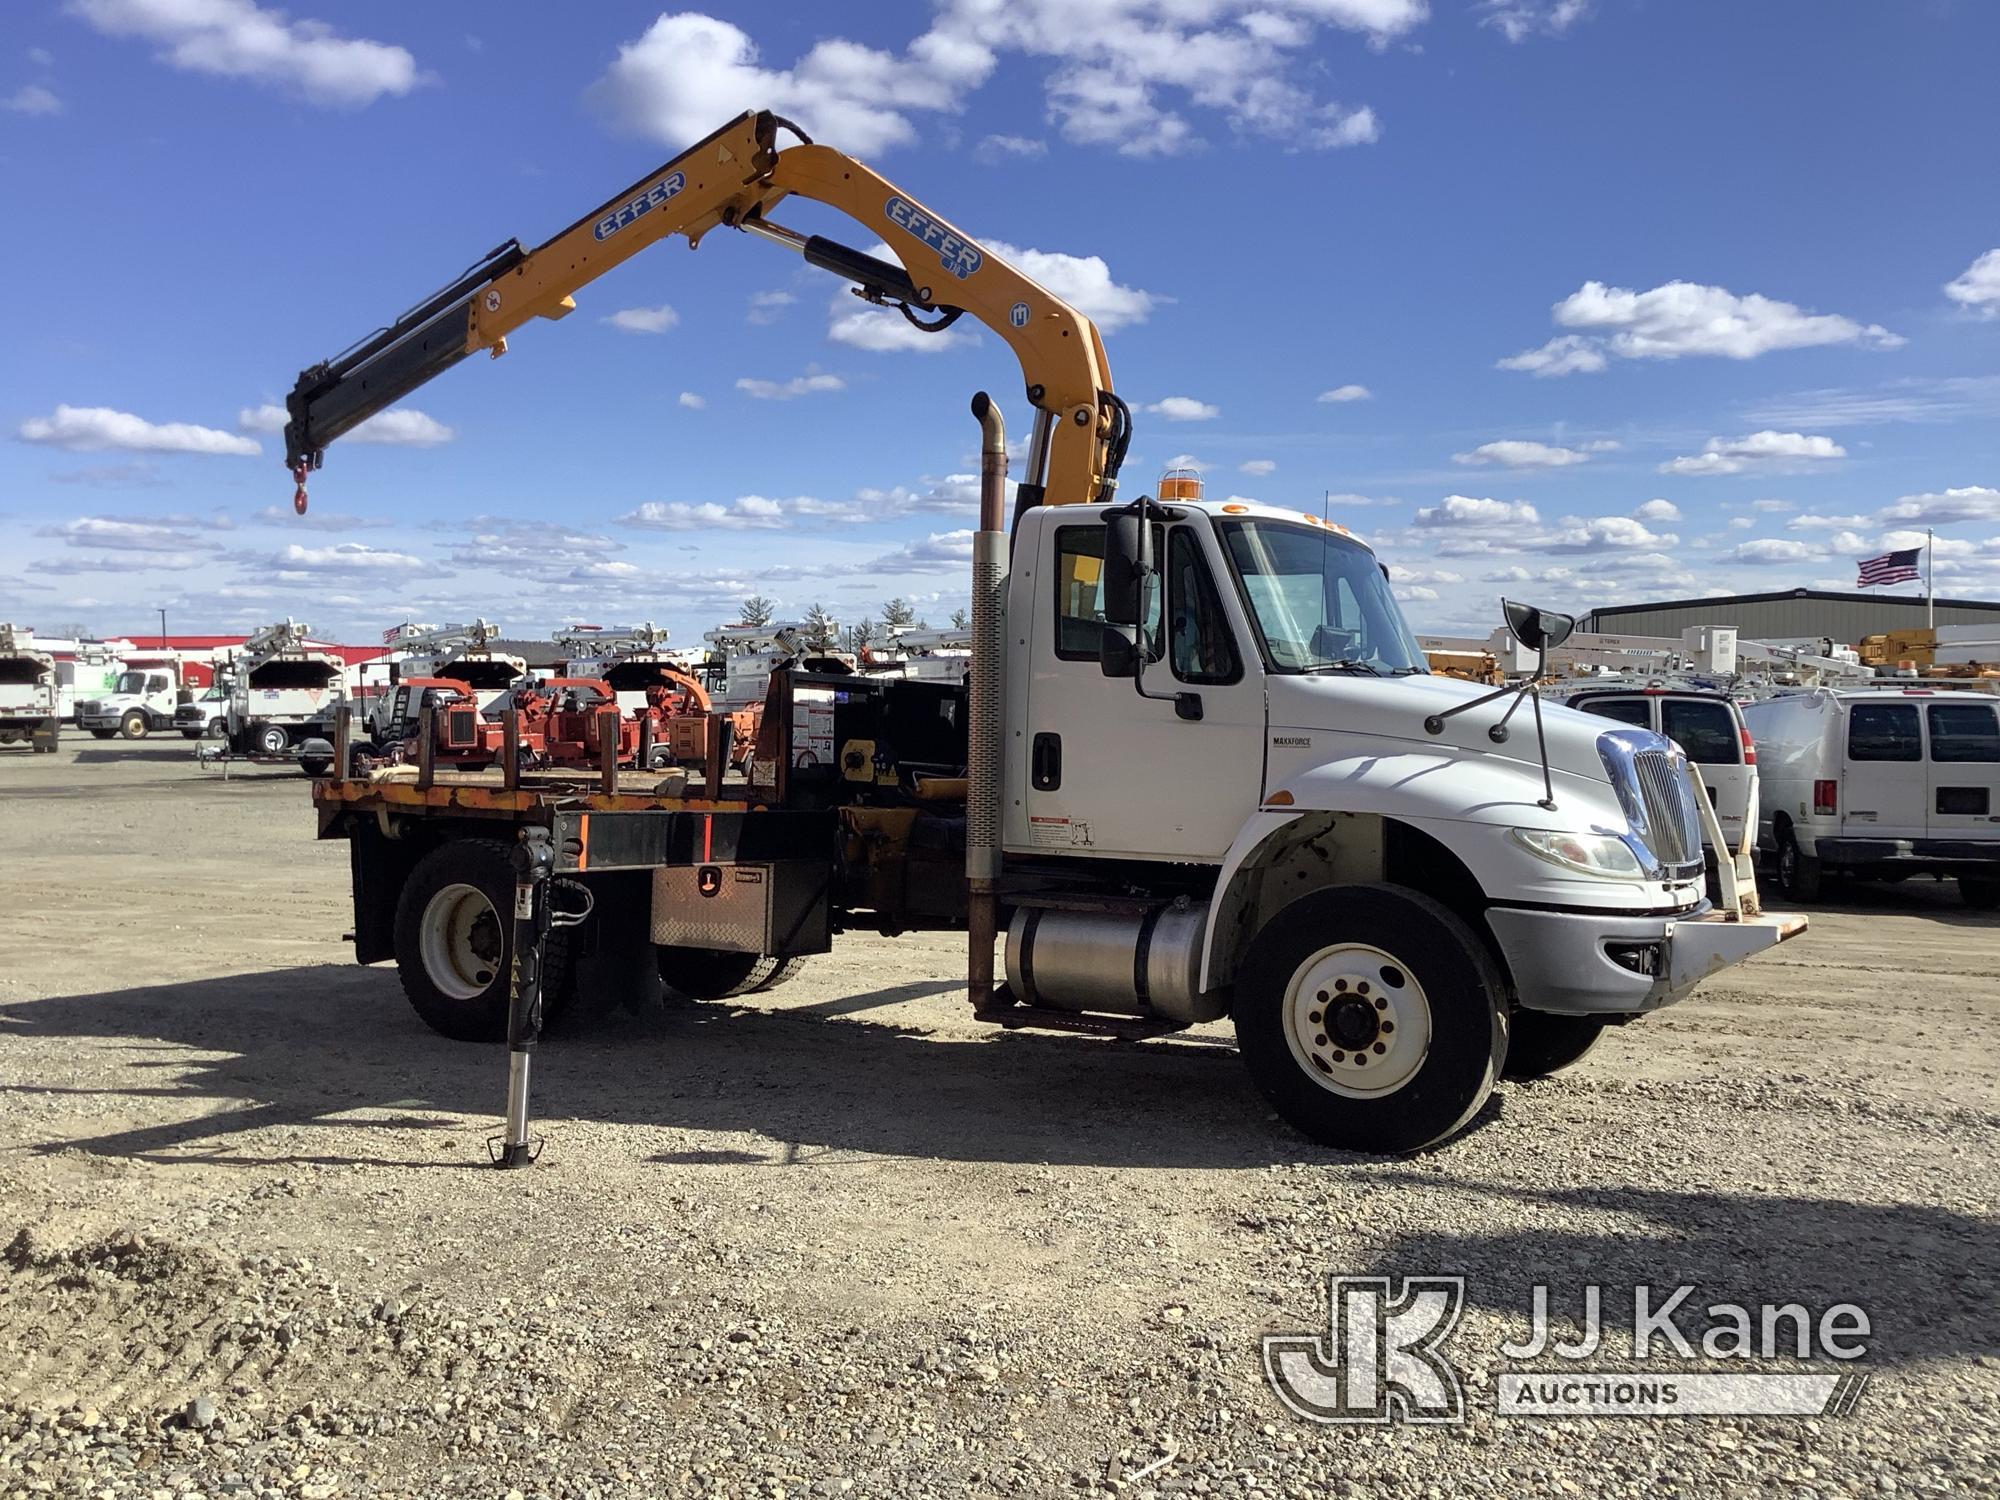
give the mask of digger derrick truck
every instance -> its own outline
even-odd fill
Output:
[[[0,746],[26,741],[35,753],[53,753],[58,747],[60,724],[58,672],[54,655],[34,647],[32,633],[11,624],[0,624]]]
[[[1428,672],[1372,550],[1343,526],[1271,505],[1115,495],[1131,424],[1090,321],[863,163],[821,145],[778,146],[782,120],[744,114],[532,251],[512,241],[358,348],[304,372],[288,401],[287,458],[299,487],[338,435],[533,318],[566,316],[576,289],[650,243],[728,229],[776,241],[925,328],[971,314],[1018,356],[1033,419],[1011,519],[1003,413],[980,393],[981,508],[973,546],[971,675],[965,684],[773,670],[749,774],[589,772],[325,780],[313,789],[321,836],[350,843],[357,959],[395,960],[411,1002],[441,1032],[509,1043],[502,1166],[531,1161],[528,1078],[544,1012],[571,991],[579,953],[595,959],[595,987],[653,972],[698,995],[755,985],[846,929],[966,929],[970,1003],[992,1024],[1148,1035],[1229,1017],[1252,1077],[1283,1117],[1316,1141],[1382,1152],[1445,1140],[1472,1119],[1503,1072],[1532,1077],[1576,1061],[1604,1028],[1684,998],[1703,980],[1804,926],[1758,915],[1753,891],[1719,910],[1701,892],[1702,799],[1683,754],[1661,735]],[[768,215],[791,195],[831,204],[887,243],[893,264],[778,225]],[[1509,604],[1513,633],[1533,650],[1557,643],[1572,621]]]

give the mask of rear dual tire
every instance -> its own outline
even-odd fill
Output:
[[[660,978],[669,988],[691,999],[709,1001],[732,998],[773,989],[793,977],[806,960],[799,956],[782,958],[718,950],[664,946],[657,949]]]
[[[506,1041],[515,877],[507,845],[498,841],[466,839],[445,843],[419,859],[403,886],[394,922],[394,949],[401,984],[413,1008],[429,1028],[453,1040],[490,1043]],[[543,1011],[545,1022],[553,1019],[568,998],[567,931],[552,930],[544,945]]]

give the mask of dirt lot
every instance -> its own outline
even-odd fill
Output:
[[[2000,1470],[1994,1065],[2000,1061],[2000,921],[1965,913],[1949,888],[1914,882],[1814,912],[1810,934],[1727,975],[1683,1007],[1612,1033],[1570,1073],[1504,1091],[1469,1136],[1416,1160],[1364,1160],[1312,1148],[1277,1124],[1250,1089],[1221,1026],[1145,1044],[991,1033],[966,1017],[954,940],[853,938],[757,1004],[667,1008],[552,1037],[541,1055],[535,1101],[547,1155],[521,1174],[483,1167],[505,1080],[502,1054],[436,1039],[408,1011],[392,971],[348,962],[345,846],[318,845],[297,775],[198,773],[182,740],[105,744],[70,735],[53,758],[0,749],[0,1350],[0,1493],[581,1496],[987,1492],[1338,1495],[1993,1493]],[[1851,1415],[1811,1419],[1498,1418],[1499,1342],[1524,1335],[1533,1283],[1573,1323],[1585,1282],[1605,1286],[1604,1368],[1629,1368],[1632,1287],[1696,1284],[1679,1326],[1698,1332],[1709,1302],[1860,1303],[1871,1316],[1866,1388]],[[1448,1348],[1468,1380],[1470,1421],[1439,1427],[1321,1427],[1290,1417],[1262,1379],[1258,1335],[1326,1327],[1329,1273],[1466,1276],[1467,1310]]]

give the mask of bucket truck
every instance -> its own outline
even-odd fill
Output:
[[[31,632],[10,624],[0,624],[0,746],[27,741],[36,753],[53,753],[57,747],[60,722],[57,667],[53,655],[35,647]]]
[[[1701,888],[1704,805],[1672,740],[1521,694],[1431,675],[1368,544],[1312,511],[1245,502],[1116,494],[1132,423],[1089,319],[857,159],[811,142],[780,146],[781,119],[756,112],[734,120],[532,250],[512,241],[348,353],[303,371],[288,400],[287,459],[299,491],[337,437],[476,351],[496,352],[530,320],[566,317],[575,291],[649,244],[731,230],[778,243],[925,329],[971,315],[1017,356],[1032,420],[1011,516],[1001,406],[980,393],[981,503],[972,549],[971,680],[963,685],[774,669],[749,777],[666,775],[628,789],[613,766],[533,785],[503,766],[480,781],[334,777],[313,787],[321,836],[350,842],[357,959],[394,959],[417,1012],[444,1034],[509,1043],[502,1166],[532,1161],[528,1084],[545,1001],[562,994],[559,960],[584,934],[605,975],[651,970],[695,993],[828,947],[838,929],[964,928],[973,1013],[994,1025],[1145,1035],[1229,1019],[1252,1078],[1283,1118],[1316,1141],[1359,1150],[1408,1151],[1450,1138],[1477,1114],[1502,1074],[1530,1078],[1578,1061],[1605,1028],[1683,999],[1705,979],[1803,929],[1801,919],[1758,918],[1750,901],[1712,908]],[[887,245],[887,261],[777,223],[771,214],[794,195],[839,209]],[[1560,646],[1573,620],[1508,602],[1512,634],[1537,652]]]
[[[327,770],[336,716],[346,706],[343,659],[311,644],[309,626],[287,619],[253,632],[230,667],[231,691],[226,718],[227,749],[238,758],[297,759],[307,776],[319,776]]]

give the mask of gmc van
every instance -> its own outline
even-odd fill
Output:
[[[1793,902],[1817,899],[1827,870],[1865,879],[1899,880],[1913,874],[1956,877],[1965,904],[1982,910],[2000,906],[2000,701],[1984,693],[1925,687],[1846,690],[1822,689],[1779,696],[1745,706],[1743,713],[1759,754],[1763,807],[1758,842],[1776,861],[1780,889]]]

